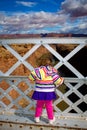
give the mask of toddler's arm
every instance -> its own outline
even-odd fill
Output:
[[[55,75],[53,81],[54,79],[54,84],[55,84],[57,88],[59,86],[63,83],[64,79],[65,78],[60,77],[58,76],[60,75]]]

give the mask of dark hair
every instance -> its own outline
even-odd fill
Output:
[[[50,53],[46,53],[44,54],[39,58],[36,60],[36,64],[39,66],[45,66],[49,65],[53,66],[53,57]]]

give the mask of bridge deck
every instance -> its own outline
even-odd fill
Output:
[[[40,123],[35,123],[34,120],[34,116],[32,115],[8,115],[2,114],[4,115],[0,115],[0,130],[32,130],[30,129],[35,130],[49,130],[47,129],[52,130],[87,130],[87,119],[85,118],[77,118],[67,117],[69,118],[62,116],[56,116],[56,120],[54,124],[52,125],[49,124],[47,119],[45,115],[45,117],[43,116],[42,115]]]

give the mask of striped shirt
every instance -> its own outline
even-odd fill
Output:
[[[35,90],[41,92],[53,92],[54,91],[56,86],[60,85],[63,81],[63,78],[59,76],[56,69],[50,66],[43,66],[36,68],[32,71],[31,70],[31,74],[29,76],[29,80],[34,81],[35,81]]]

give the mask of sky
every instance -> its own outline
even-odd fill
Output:
[[[0,0],[0,34],[32,34],[51,33],[60,33],[67,34],[65,33],[83,34],[87,34],[87,0]]]

